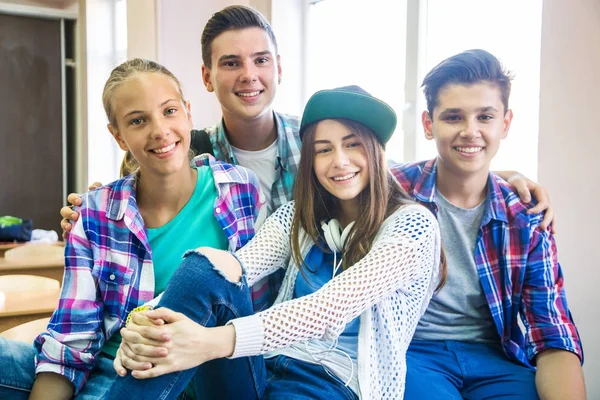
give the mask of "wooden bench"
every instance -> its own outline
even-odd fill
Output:
[[[31,275],[45,277],[57,280],[60,283],[62,283],[64,272],[64,258],[62,257],[58,259],[45,259],[36,257],[32,258],[27,257],[17,260],[8,260],[5,258],[0,258],[0,276],[20,274],[18,275]]]
[[[43,318],[37,319],[14,327],[2,332],[0,332],[0,336],[6,339],[22,341],[28,343],[32,343],[37,336],[42,332],[45,331],[49,322],[49,317],[45,317]]]
[[[0,276],[17,274],[41,276],[57,280],[61,284],[64,272],[64,246],[60,244],[27,244],[23,245],[15,244],[5,244],[0,246]]]
[[[4,276],[0,276],[0,332],[30,321],[51,316],[52,312],[56,309],[60,295],[60,284],[56,280],[38,276],[22,275],[8,275]]]

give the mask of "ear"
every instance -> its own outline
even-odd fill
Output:
[[[513,116],[513,114],[512,109],[508,109],[506,113],[505,114],[503,124],[503,132],[502,139],[506,138],[512,122]]]
[[[203,82],[208,92],[213,92],[214,90],[213,86],[210,79],[211,77],[211,70],[203,64],[202,67],[202,76]]]
[[[278,81],[279,85],[281,83],[282,75],[281,59],[280,55],[277,55],[276,60],[277,58],[277,63],[278,77]]]
[[[124,151],[128,151],[129,149],[125,141],[124,141],[117,128],[113,126],[109,123],[107,126],[108,129],[121,149]]]
[[[185,104],[187,114],[187,118],[191,125],[193,126],[193,123],[191,111],[191,103],[188,101],[186,101]]]
[[[426,139],[431,140],[435,139],[434,138],[432,131],[432,119],[428,111],[423,111],[421,119]]]

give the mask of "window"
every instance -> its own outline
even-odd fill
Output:
[[[85,182],[99,181],[105,184],[115,180],[119,175],[119,168],[123,153],[118,146],[106,127],[107,123],[106,115],[101,101],[104,85],[112,69],[126,60],[127,50],[126,17],[126,0],[111,0],[109,1],[94,1],[88,2],[86,8],[87,16],[86,20],[87,26],[86,48],[87,62],[87,107],[88,175]]]
[[[515,169],[534,179],[537,177],[537,148],[539,120],[539,92],[541,37],[542,0],[463,0],[457,1],[430,0],[421,3],[426,26],[420,29],[425,32],[424,48],[420,49],[424,55],[424,62],[419,71],[419,83],[426,73],[442,60],[452,55],[468,49],[481,48],[493,53],[515,75],[509,105],[514,111],[514,117],[508,137],[502,143],[498,153],[492,162],[492,170]],[[436,153],[435,144],[424,139],[423,135],[417,135],[416,159],[428,159],[434,157]],[[424,96],[420,95],[418,106],[419,110],[425,110]]]
[[[311,2],[308,11],[305,66],[306,70],[306,92],[309,96],[317,90],[355,84],[387,102],[398,113],[398,123],[396,132],[388,144],[387,154],[389,158],[401,160],[403,151],[402,112],[405,101],[404,89],[406,41],[406,1],[372,0],[325,0]]]
[[[516,114],[509,134],[492,164],[492,169],[516,169],[535,179],[537,175],[537,152],[542,0],[462,0],[458,1],[438,0],[306,0],[307,4],[305,16],[303,93],[309,95],[320,89],[350,84],[357,84],[389,103],[396,111],[399,119],[397,129],[387,148],[388,158],[399,161],[411,161],[432,158],[436,155],[435,145],[423,138],[420,116],[425,104],[420,85],[425,74],[444,58],[468,49],[482,48],[496,55],[515,76],[510,103]],[[283,21],[273,21],[276,28]]]

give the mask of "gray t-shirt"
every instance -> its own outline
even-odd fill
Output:
[[[486,201],[471,209],[460,208],[452,204],[438,191],[436,195],[436,203],[438,207],[438,220],[440,228],[443,249],[446,257],[448,272],[446,284],[441,290],[435,293],[424,315],[420,320],[414,336],[415,340],[449,340],[479,342],[498,342],[498,335],[479,278],[474,258],[474,251],[479,232],[481,220],[486,206]]]

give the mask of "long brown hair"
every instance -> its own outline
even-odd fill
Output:
[[[359,195],[359,206],[361,211],[344,245],[342,253],[342,266],[344,270],[356,263],[366,255],[371,248],[375,236],[386,218],[401,206],[410,202],[410,198],[394,179],[388,170],[383,147],[369,128],[355,121],[344,119],[335,120],[350,129],[361,142],[365,150],[368,163],[369,183]],[[292,225],[291,242],[293,258],[301,270],[306,267],[300,251],[300,227],[317,245],[321,236],[320,221],[327,221],[333,218],[339,218],[339,200],[322,187],[314,172],[314,144],[317,122],[307,127],[303,136],[300,163],[293,191],[296,209]]]

